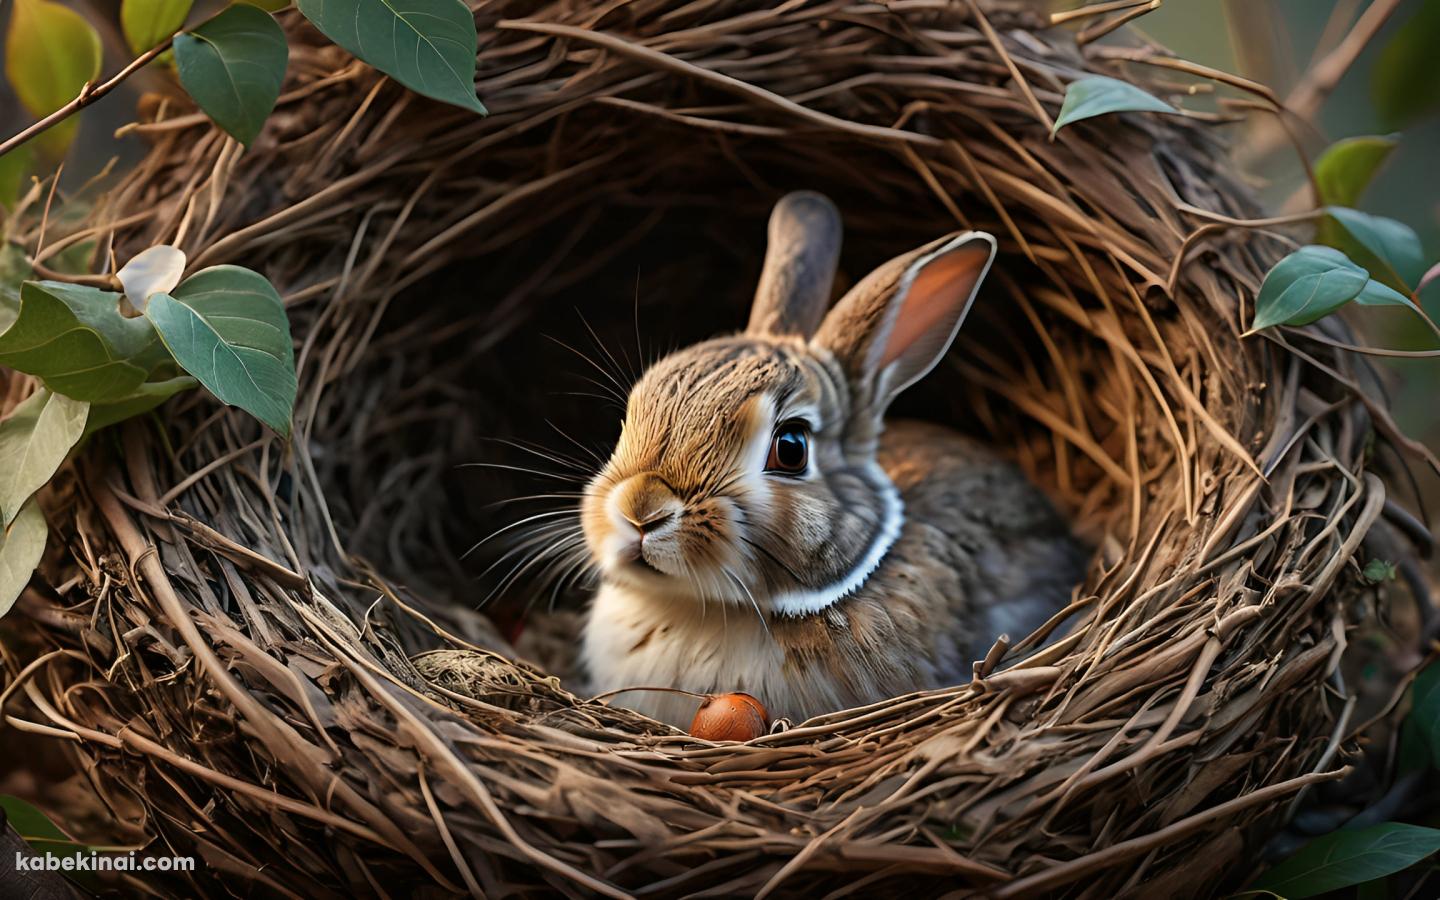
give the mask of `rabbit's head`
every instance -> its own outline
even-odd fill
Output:
[[[605,581],[678,602],[717,600],[782,614],[812,613],[855,589],[877,565],[901,529],[903,512],[896,489],[874,459],[885,410],[895,395],[934,367],[953,340],[995,252],[992,236],[973,232],[948,237],[889,261],[856,285],[826,314],[840,246],[840,217],[828,199],[813,192],[788,194],[770,218],[768,251],[747,329],[740,335],[710,340],[669,355],[648,369],[631,391],[620,438],[608,462],[585,490],[580,513],[588,547]]]

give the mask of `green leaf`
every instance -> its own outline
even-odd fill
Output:
[[[18,317],[20,306],[20,293],[23,282],[30,277],[32,269],[29,261],[21,247],[11,243],[0,243],[0,335],[2,335]]]
[[[1429,748],[1434,766],[1440,770],[1440,661],[1427,666],[1416,679],[1412,687],[1412,708],[1406,723],[1414,725],[1418,735]]]
[[[1355,900],[1389,900],[1390,895],[1386,879],[1378,879],[1358,884],[1355,895]]]
[[[142,54],[167,39],[182,27],[191,9],[193,0],[122,0],[120,11],[121,26],[129,48],[137,55]]]
[[[43,514],[36,503],[32,501],[24,506],[11,524],[6,528],[0,528],[0,617],[9,611],[28,583],[31,575],[40,562],[44,551],[48,530]]]
[[[1372,559],[1365,566],[1362,572],[1362,577],[1367,581],[1373,584],[1378,584],[1394,580],[1397,574],[1397,569],[1395,563],[1381,559]]]
[[[47,0],[15,0],[6,39],[6,75],[17,97],[30,113],[39,119],[72,101],[86,83],[99,78],[102,60],[102,45],[98,34],[81,15],[61,4]],[[57,158],[64,153],[74,135],[79,119],[72,117],[39,136],[37,142],[44,152]]]
[[[1357,304],[1375,306],[1403,306],[1419,312],[1418,304],[1409,297],[1371,278],[1362,290],[1354,299]]]
[[[53,823],[45,814],[30,804],[14,796],[0,794],[0,804],[10,825],[18,835],[33,847],[37,843],[53,843],[71,845],[76,843]]]
[[[1073,81],[1068,85],[1062,107],[1052,130],[1052,135],[1064,126],[1092,117],[1115,112],[1147,111],[1178,114],[1179,110],[1130,83],[1105,76],[1090,76]]]
[[[59,856],[88,855],[92,852],[108,849],[86,845],[76,841],[54,824],[46,814],[30,804],[14,796],[0,794],[0,806],[11,827],[36,852]],[[104,885],[94,873],[78,871],[62,872],[66,877],[85,888],[93,895],[103,892]]]
[[[26,185],[27,178],[34,168],[35,159],[32,147],[28,143],[14,149],[0,157],[0,208],[12,211]]]
[[[460,0],[296,0],[301,13],[328,38],[362,60],[420,94],[482,114],[487,112],[475,95],[477,35],[473,14]]]
[[[1440,108],[1440,78],[1435,78],[1434,51],[1440,44],[1440,1],[1425,0],[1413,18],[1394,29],[1393,36],[1381,50],[1372,70],[1371,81],[1371,100],[1386,128],[1398,128],[1420,119]]]
[[[1401,722],[1399,733],[1399,746],[1396,762],[1397,773],[1401,775],[1427,770],[1432,766],[1432,754],[1428,743],[1411,717]]]
[[[1398,823],[1387,823],[1363,829],[1340,830],[1316,839],[1262,875],[1252,888],[1272,891],[1290,900],[1298,900],[1380,878],[1402,870],[1440,850],[1440,830]]]
[[[1414,231],[1406,225],[1395,220],[1362,212],[1344,207],[1331,206],[1326,208],[1329,218],[1343,230],[1346,235],[1332,245],[1366,267],[1375,278],[1399,290],[1408,292],[1411,286],[1417,284],[1424,271],[1424,258],[1420,240]]]
[[[181,283],[172,293],[152,296],[145,312],[178,363],[223,402],[242,408],[282,434],[288,435],[297,386],[292,342],[283,303],[272,285],[260,274],[235,266],[218,266],[202,270]]]
[[[176,393],[199,386],[199,381],[189,376],[179,376],[174,378],[141,384],[129,397],[114,402],[92,406],[82,439],[109,426],[145,413],[157,407]]]
[[[0,336],[0,363],[41,378],[51,391],[91,402],[115,401],[131,394],[168,355],[150,323],[141,318],[125,318],[118,310],[119,294],[61,282],[31,281],[23,284],[18,318]]]
[[[247,146],[255,139],[278,98],[288,60],[288,48],[283,30],[268,13],[243,3],[234,5],[192,31],[175,36],[174,46],[181,84],[206,114],[228,133]]]
[[[1354,206],[1381,166],[1398,144],[1397,136],[1363,136],[1343,139],[1330,145],[1314,164],[1314,172],[1323,203],[1346,207]]]
[[[1266,276],[1256,300],[1252,332],[1275,325],[1302,325],[1311,323],[1334,311],[1357,296],[1365,287],[1369,279],[1364,270],[1354,264],[1342,253],[1332,248],[1310,245],[1291,253],[1275,265]]]
[[[27,500],[53,476],[82,435],[89,410],[89,402],[74,400],[42,388],[19,405],[0,425],[0,459],[6,460],[6,469],[0,472],[0,526],[9,526]]]

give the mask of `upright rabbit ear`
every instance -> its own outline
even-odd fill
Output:
[[[969,232],[925,246],[884,263],[847,293],[826,318],[814,338],[814,343],[832,353],[876,414],[882,412],[894,396],[933,369],[953,341],[994,256],[996,243],[991,234]]]
[[[788,194],[777,203],[769,220],[767,253],[747,328],[748,334],[773,336],[796,335],[809,338],[819,324],[829,302],[842,239],[842,228],[839,213],[831,201],[816,192],[802,191]]]

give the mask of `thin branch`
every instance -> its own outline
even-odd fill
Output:
[[[1286,326],[1286,330],[1300,337],[1311,340],[1339,349],[1362,354],[1394,358],[1433,358],[1440,357],[1440,349],[1424,350],[1396,350],[1344,343],[1309,330],[1301,330]]]
[[[141,68],[170,48],[173,36],[139,56],[107,81],[97,85],[87,81],[76,97],[71,101],[0,144],[0,157],[20,146],[104,96]]]
[[[1322,58],[1307,67],[1307,73],[1285,99],[1283,107],[1303,122],[1311,123],[1325,100],[1356,61],[1365,48],[1400,5],[1400,0],[1375,0],[1365,10],[1339,43]],[[1284,138],[1271,127],[1259,132],[1243,150],[1242,159],[1247,162],[1263,159],[1278,149]]]
[[[1102,15],[1112,12],[1127,10],[1137,6],[1149,6],[1153,8],[1160,5],[1158,0],[1108,0],[1104,2],[1080,7],[1072,10],[1059,11],[1051,14],[1050,19],[1050,25],[1056,26],[1079,19]]]
[[[1100,22],[1088,27],[1078,35],[1076,41],[1079,47],[1093,42],[1109,34],[1130,22],[1159,8],[1162,0],[1150,0],[1150,2]]]
[[[1366,47],[1400,5],[1401,0],[1375,0],[1366,9],[1338,45],[1322,59],[1310,66],[1305,77],[1290,93],[1284,104],[1292,113],[1307,121],[1314,117],[1325,98],[1332,92]]]

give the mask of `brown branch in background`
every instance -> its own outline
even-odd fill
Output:
[[[108,80],[98,85],[88,81],[76,97],[68,103],[0,144],[0,157],[20,146],[104,96],[151,61],[170,48],[173,37],[157,45],[139,56]]]
[[[1293,114],[1306,121],[1313,120],[1325,98],[1332,92],[1369,43],[1398,8],[1402,0],[1373,0],[1338,45],[1321,59],[1308,67],[1305,77],[1299,82],[1286,98],[1284,105]]]
[[[1238,71],[1248,78],[1276,88],[1293,83],[1298,75],[1288,31],[1278,20],[1274,0],[1224,0],[1221,12]]]
[[[1400,5],[1401,0],[1374,0],[1334,48],[1308,66],[1304,77],[1283,101],[1283,108],[1298,120],[1312,127],[1324,101],[1335,88],[1363,51]],[[1251,166],[1275,152],[1287,139],[1278,129],[1278,123],[1257,122],[1250,139],[1236,149],[1236,159],[1243,166]]]
[[[1362,0],[1338,0],[1330,14],[1319,38],[1306,65],[1307,71],[1315,66],[1321,58],[1335,48],[1349,31]]]

